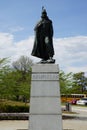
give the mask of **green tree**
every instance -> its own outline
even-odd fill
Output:
[[[17,98],[19,94],[19,86],[17,86],[17,83],[18,79],[22,76],[17,72],[12,70],[12,71],[8,73],[3,76],[3,81],[2,79],[4,87],[3,93],[4,91],[4,98],[9,99],[17,99]]]
[[[85,92],[85,86],[87,86],[87,79],[84,74],[84,72],[78,72],[80,73],[75,73],[73,76],[74,83],[73,84],[73,91],[75,91],[77,93],[81,93]]]
[[[27,57],[21,56],[23,57],[21,57],[11,65],[13,65],[13,67],[9,67],[7,66],[7,62],[5,60],[7,59],[0,60],[0,77],[1,75],[0,80],[0,97],[3,98],[9,99],[20,100],[20,99],[22,100],[26,99],[25,100],[29,99],[30,90],[31,82],[31,66],[33,62]]]
[[[5,83],[3,81],[5,75],[10,72],[10,68],[8,64],[9,60],[8,58],[3,58],[1,59],[0,60],[0,98],[4,98],[4,97],[7,92],[5,92],[5,87],[6,89]]]
[[[65,74],[64,71],[60,71],[59,76],[60,84],[60,88],[61,94],[67,94],[71,93],[71,90],[73,82],[73,74],[71,73]]]
[[[22,56],[16,61],[12,63],[14,64],[12,64],[15,71],[21,75],[22,76],[18,78],[17,85],[15,85],[19,88],[19,92],[20,94],[18,95],[21,95],[25,101],[28,97],[29,100],[30,94],[31,80],[31,66],[33,65],[33,61],[28,57],[26,56]]]

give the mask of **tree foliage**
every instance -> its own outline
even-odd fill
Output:
[[[7,92],[6,90],[5,92],[6,88],[4,81],[4,76],[7,75],[10,71],[11,70],[8,64],[8,60],[9,62],[8,58],[3,58],[1,59],[0,60],[0,98],[4,96],[4,94],[5,96]]]
[[[2,79],[1,77],[0,84],[0,92],[1,90],[0,96],[1,98],[12,99],[17,100],[21,100],[26,101],[27,99],[29,100],[30,89],[31,83],[31,66],[33,63],[31,59],[28,58],[30,57],[21,56],[23,57],[21,57],[16,61],[12,63],[13,67],[11,67],[8,69],[3,69],[8,67],[7,66],[7,65],[4,64],[5,60],[0,60],[2,61],[4,61],[0,63],[2,63],[2,68],[0,73],[0,75],[2,71],[3,72]]]
[[[80,73],[75,73],[73,76],[74,81],[73,84],[73,90],[76,92],[81,93],[86,92],[85,89],[86,91],[85,87],[87,86],[87,78],[85,76],[84,72],[78,72]]]
[[[84,72],[72,73],[73,72],[66,74],[62,71],[60,71],[60,89],[62,94],[64,94],[77,93],[77,94],[80,93],[87,93],[87,76],[86,78]]]
[[[3,98],[15,100],[17,101],[20,100],[24,101],[29,100],[30,95],[31,81],[31,70],[32,72],[31,66],[33,65],[33,61],[28,57],[24,56],[21,56],[20,58],[12,63],[10,67],[8,63],[10,63],[9,62],[7,58],[0,59],[0,99]],[[72,72],[67,74],[63,71],[61,70],[59,74],[60,90],[62,95],[63,94],[67,94],[65,95],[72,93],[83,93],[81,92],[87,93],[87,90],[85,90],[85,86],[87,86],[87,77],[85,77],[84,72],[75,73],[73,74]]]
[[[64,94],[71,93],[71,88],[73,83],[73,79],[72,78],[73,74],[71,73],[65,74],[64,71],[61,70],[59,75],[60,83],[60,88],[61,94]]]
[[[31,67],[33,64],[33,62],[29,57],[25,56],[21,56],[18,60],[12,63],[12,64],[14,68],[15,69],[22,72],[27,73],[27,72],[31,72]]]

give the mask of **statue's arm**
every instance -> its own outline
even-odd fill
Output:
[[[52,22],[51,20],[50,27],[50,34],[52,38],[53,36],[54,31],[53,33],[53,27]]]
[[[40,20],[36,25],[34,29],[35,32],[42,24],[42,21]]]

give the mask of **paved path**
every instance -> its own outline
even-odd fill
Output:
[[[28,128],[28,121],[0,121],[0,130],[27,130]],[[63,120],[63,129],[66,130],[87,130],[87,121],[79,120]]]
[[[78,113],[76,114],[62,114],[64,115],[69,117],[69,116],[74,118],[71,119],[63,120],[63,129],[65,130],[69,129],[67,130],[87,130],[87,107],[84,107],[72,106],[72,111]]]
[[[87,130],[87,121],[79,120],[63,120],[63,129],[66,130]]]
[[[24,130],[28,128],[28,120],[24,121],[0,121],[0,130],[19,130],[24,129]]]
[[[78,107],[72,107],[72,110],[75,112],[77,112],[77,114],[62,114],[69,117],[74,117],[70,119],[66,119],[64,120],[63,118],[63,130],[87,130],[87,106],[86,108]],[[0,121],[0,130],[27,130],[28,128],[28,120],[21,120],[23,121],[17,120],[19,121]]]

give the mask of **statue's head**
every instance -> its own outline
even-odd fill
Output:
[[[46,9],[45,10],[43,6],[42,8],[42,13],[41,18],[47,18],[47,14]]]

